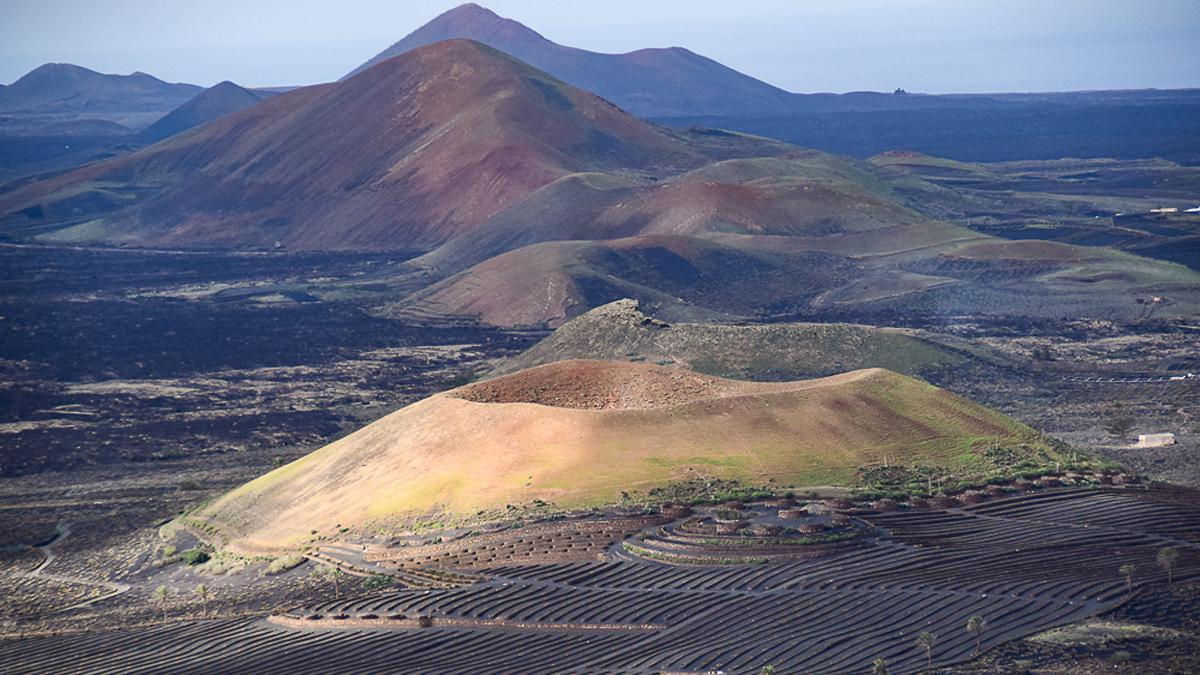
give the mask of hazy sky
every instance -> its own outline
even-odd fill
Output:
[[[650,46],[684,46],[783,88],[798,92],[903,89],[926,92],[1028,91],[1200,86],[1200,0],[627,0],[496,0],[479,3],[528,25],[556,42],[598,51],[619,52]],[[62,60],[105,72],[145,71],[167,80],[209,85],[227,78],[246,85],[303,84],[334,80],[457,2],[413,0],[0,0],[0,82],[9,83],[41,63]]]

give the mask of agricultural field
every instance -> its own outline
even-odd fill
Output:
[[[1098,617],[1140,627],[1122,633],[1195,640],[1195,622],[1154,630],[1167,606],[1184,601],[1200,568],[1200,494],[1187,489],[1155,486],[1061,488],[1048,481],[1045,487],[1023,486],[963,497],[943,505],[791,499],[659,512],[642,523],[620,515],[611,527],[588,527],[587,522],[549,524],[541,531],[510,530],[505,538],[516,545],[504,561],[437,584],[395,580],[374,590],[346,585],[336,595],[325,585],[323,597],[258,615],[201,620],[175,615],[161,624],[82,634],[69,631],[0,640],[0,658],[16,672],[55,670],[70,666],[96,672],[191,672],[401,669],[405,672],[756,672],[768,665],[780,672],[868,672],[877,658],[886,661],[889,672],[908,673],[933,668],[973,669],[987,664],[1061,659],[1063,647],[1050,648],[1046,631]],[[841,528],[860,532],[852,546],[819,545],[810,555],[745,562],[725,559],[663,561],[630,553],[629,541],[659,538],[658,547],[710,521],[728,520],[733,512],[745,518],[746,527],[725,536],[770,549],[805,549],[791,530],[823,523],[826,533]],[[569,548],[574,538],[546,536],[555,529],[560,533],[606,532],[614,544],[598,555],[590,545],[576,552],[577,560],[538,561],[537,553]],[[324,549],[349,577],[369,569],[344,546]],[[379,560],[372,575],[409,569],[401,559]],[[1178,552],[1169,569],[1157,563],[1164,548]],[[760,526],[780,517],[794,525],[771,531]],[[1128,653],[1132,664],[1156,656],[1143,650]],[[974,615],[984,620],[977,632],[965,628]],[[916,638],[930,633],[928,653]],[[495,544],[494,538],[479,540],[480,550]]]

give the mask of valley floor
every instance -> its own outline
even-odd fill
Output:
[[[0,256],[0,539],[0,669],[18,672],[50,668],[54,654],[93,653],[127,639],[145,640],[145,660],[115,665],[126,672],[159,668],[181,652],[208,653],[202,636],[218,629],[238,640],[341,644],[329,668],[340,668],[382,644],[381,655],[407,653],[435,671],[449,654],[552,652],[569,643],[579,654],[577,663],[645,669],[702,667],[732,660],[748,671],[767,664],[841,668],[800,651],[776,653],[750,639],[724,637],[720,653],[697,646],[651,648],[654,638],[636,634],[551,634],[434,627],[429,633],[360,631],[345,639],[318,631],[297,634],[261,622],[263,616],[330,602],[331,586],[308,562],[267,575],[268,561],[217,559],[203,566],[169,563],[157,527],[186,510],[405,404],[466,381],[532,344],[543,334],[462,326],[417,326],[373,315],[372,302],[404,294],[405,281],[387,273],[403,256],[239,256],[3,247]],[[1086,449],[1115,458],[1137,471],[1178,483],[1200,483],[1200,384],[1196,379],[1164,383],[1098,384],[1069,380],[1078,374],[1180,374],[1200,371],[1188,322],[1054,324],[1014,327],[980,317],[965,317],[925,329],[982,342],[1030,366],[941,372],[929,379]],[[1086,597],[1017,594],[996,599],[1044,607],[1044,618],[994,632],[985,658],[953,668],[990,672],[1043,669],[1093,673],[1096,666],[1187,673],[1196,662],[1196,626],[1178,618],[1195,615],[1196,581],[1159,584],[1152,557],[1139,563],[1139,592],[1123,605],[1116,560],[1137,548],[1116,542],[1095,554]],[[935,661],[945,663],[971,658],[961,623],[968,606],[940,606],[935,594],[897,584],[895,573],[851,575],[830,586],[821,581],[817,561],[720,572],[729,578],[778,574],[798,580],[795,600],[816,613],[822,607],[867,609],[877,587],[899,617],[919,602],[946,623]],[[715,590],[711,598],[734,604],[743,630],[811,632],[773,589]],[[691,576],[648,563],[621,562],[608,578],[644,570],[648,585],[569,583],[568,594],[598,594],[617,607],[623,593],[667,607],[674,596],[654,575]],[[1136,630],[1113,633],[1096,649],[1025,638],[1046,628],[1101,613],[1108,622],[1162,627],[1178,634]],[[533,593],[559,587],[544,577],[553,570],[517,570],[474,593]],[[409,602],[413,591],[369,590],[366,579],[347,578],[339,591],[365,602]],[[921,666],[910,636],[877,648],[903,669]],[[1175,432],[1178,445],[1135,450],[1136,433]],[[160,584],[169,588],[168,625],[163,627],[153,592]],[[969,564],[971,576],[1009,554],[995,552]],[[202,583],[211,588],[207,622],[194,588]],[[899,542],[889,552],[926,556],[921,546]],[[1124,416],[1133,420],[1122,438],[1105,429]],[[965,569],[958,563],[925,561],[951,576]],[[563,568],[563,573],[600,576],[602,567]],[[672,634],[682,636],[702,625],[678,623]],[[714,647],[726,625],[712,621]],[[722,586],[715,574],[693,582]]]

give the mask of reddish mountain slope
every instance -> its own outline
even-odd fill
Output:
[[[499,326],[558,325],[590,308],[628,297],[640,299],[672,320],[696,320],[734,313],[805,304],[861,273],[853,262],[819,252],[801,251],[782,253],[749,250],[699,237],[650,235],[603,241],[556,241],[533,244],[488,259],[415,294],[393,309],[394,315],[468,317]]]
[[[503,18],[477,4],[466,4],[444,13],[379,54],[352,72],[351,76],[379,62],[414,49],[447,39],[471,39],[491,46],[539,68],[573,85],[596,93],[637,115],[649,117],[663,117],[680,115],[782,113],[795,109],[797,100],[794,95],[680,47],[639,50],[624,54],[604,54],[558,45],[518,22]]]
[[[143,245],[251,247],[280,243],[292,249],[373,249],[430,248],[472,228],[544,184],[577,171],[618,169],[648,171],[664,166],[673,171],[698,165],[702,159],[685,143],[587,93],[568,86],[487,46],[467,41],[447,41],[391,59],[343,82],[292,91],[131,155],[84,168],[0,197],[0,213],[11,214],[7,224],[21,227],[19,212],[38,205],[45,221],[77,219],[78,225],[58,233],[60,239],[129,240]]]
[[[708,236],[718,233],[818,236],[871,230],[923,220],[922,216],[900,204],[897,198],[868,171],[851,162],[817,152],[794,149],[784,157],[724,160],[658,183],[640,184],[624,178],[595,174],[577,174],[557,180],[495,216],[483,226],[451,241],[420,259],[419,263],[445,274],[456,272],[501,253],[538,242],[576,240],[605,240],[644,235]]]

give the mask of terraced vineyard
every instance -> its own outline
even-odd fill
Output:
[[[831,673],[868,672],[874,659],[885,658],[892,673],[923,670],[927,656],[914,640],[922,631],[937,635],[931,654],[935,666],[964,661],[975,655],[975,638],[964,629],[968,618],[977,614],[988,621],[980,639],[983,649],[1113,608],[1145,587],[1165,583],[1167,572],[1155,563],[1158,551],[1171,545],[1181,552],[1172,574],[1176,580],[1200,575],[1200,492],[1158,487],[1055,489],[943,509],[915,509],[859,514],[838,526],[864,530],[852,546],[827,548],[816,558],[772,557],[757,564],[672,564],[633,555],[617,542],[601,560],[495,565],[490,560],[477,584],[454,588],[413,588],[324,601],[272,618],[179,623],[98,634],[50,636],[0,641],[0,662],[13,672],[80,669],[92,672],[289,672],[389,670],[410,673],[483,672],[755,672],[769,664],[779,672]],[[688,515],[670,525],[651,523],[633,538],[651,547],[696,546],[703,519]],[[788,535],[764,526],[746,532],[754,547]],[[1131,591],[1117,569],[1128,562],[1137,565]],[[770,507],[753,506],[761,520]],[[495,546],[493,535],[480,543]]]

